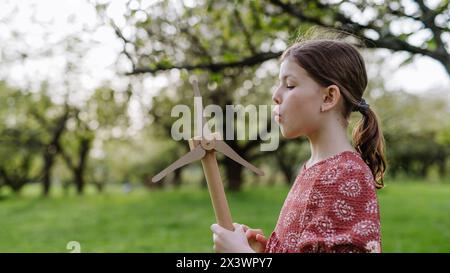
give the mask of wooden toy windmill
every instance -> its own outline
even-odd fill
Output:
[[[217,223],[224,228],[233,231],[234,227],[220,174],[218,165],[215,154],[216,151],[221,153],[261,176],[265,173],[241,157],[229,146],[223,141],[222,136],[218,133],[211,133],[205,121],[203,113],[203,105],[197,81],[193,81],[195,96],[194,103],[197,110],[196,117],[197,124],[201,125],[196,127],[199,135],[189,140],[190,151],[163,170],[152,178],[152,182],[158,182],[167,175],[177,169],[198,160],[201,160],[215,214]]]

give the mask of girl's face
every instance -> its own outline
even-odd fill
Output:
[[[323,100],[322,87],[311,78],[306,71],[295,62],[292,58],[288,57],[281,64],[279,76],[280,84],[274,93],[272,98],[276,105],[274,109],[275,119],[280,125],[282,135],[287,138],[295,138],[301,136],[310,134],[317,130],[320,123],[320,110]]]

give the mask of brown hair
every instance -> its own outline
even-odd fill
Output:
[[[320,39],[316,38],[302,41],[298,41],[285,50],[281,58],[281,61],[288,57],[292,57],[317,83],[325,87],[330,85],[334,85],[338,86],[344,99],[344,103],[343,116],[347,121],[350,116],[351,112],[358,111],[362,114],[362,117],[356,125],[352,135],[354,148],[359,152],[362,158],[369,167],[374,177],[375,183],[377,188],[383,188],[383,178],[386,168],[386,162],[384,148],[384,138],[375,112],[367,105],[362,97],[368,82],[365,65],[363,58],[355,46],[350,43],[343,40],[335,39]]]

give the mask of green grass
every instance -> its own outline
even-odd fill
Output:
[[[396,185],[390,184],[384,189],[379,192],[379,197],[381,209],[381,216],[383,252],[450,252],[450,184],[404,183],[400,183]]]
[[[136,190],[127,195],[114,191],[100,195],[91,193],[84,196],[64,196],[60,194],[44,199],[26,193],[22,196],[0,200],[0,252],[68,252],[66,246],[69,241],[78,241],[81,245],[81,252],[212,252],[212,238],[209,227],[215,221],[207,190],[189,189],[156,191]],[[410,183],[390,184],[379,192],[382,220],[383,252],[450,252],[450,185],[442,184]],[[241,192],[228,195],[234,221],[265,229],[266,236],[273,230],[279,212],[289,188],[277,186],[272,188],[248,188]]]

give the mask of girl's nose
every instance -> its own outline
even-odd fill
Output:
[[[273,94],[272,99],[275,103],[276,104],[281,104],[281,99],[280,95],[278,91],[279,91],[279,88],[277,88]]]

